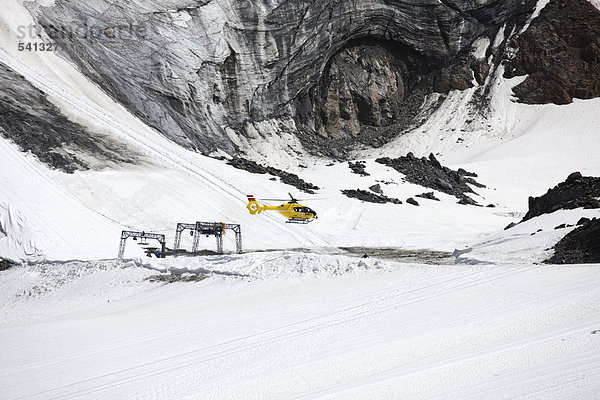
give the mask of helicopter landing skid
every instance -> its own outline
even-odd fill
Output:
[[[315,218],[307,219],[295,218],[291,218],[287,220],[286,223],[293,223],[302,224],[306,224],[313,221],[314,219]]]

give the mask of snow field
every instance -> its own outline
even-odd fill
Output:
[[[52,314],[1,325],[0,338],[4,352],[0,375],[5,398],[128,398],[285,399],[494,398],[594,398],[600,388],[600,355],[597,351],[600,312],[595,305],[600,299],[600,278],[594,266],[497,265],[451,265],[439,266],[382,262],[383,267],[331,274],[327,271],[262,274],[260,280],[216,274],[201,282],[164,285],[145,283],[107,291],[82,274],[68,283],[31,296],[27,302],[14,302],[12,308],[45,304]],[[222,271],[239,272],[244,266],[234,256],[202,262]],[[153,271],[132,266],[117,270],[133,283]],[[279,260],[279,272],[295,265],[265,252],[251,255],[265,264]],[[38,267],[29,266],[6,271],[1,274],[29,275]],[[104,271],[92,274],[107,283],[116,277]],[[316,265],[326,265],[329,261],[315,254],[308,255]],[[43,276],[53,272],[37,270]]]

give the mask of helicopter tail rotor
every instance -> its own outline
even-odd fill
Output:
[[[257,201],[255,197],[252,195],[247,195],[248,201],[247,209],[249,210],[250,214],[254,215],[258,213],[259,214],[262,212],[263,208]]]

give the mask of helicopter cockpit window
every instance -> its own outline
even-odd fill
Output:
[[[296,212],[305,213],[310,213],[315,214],[315,212],[311,209],[307,207],[295,207],[292,209]]]

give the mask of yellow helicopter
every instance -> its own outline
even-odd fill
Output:
[[[276,206],[260,205],[253,195],[247,195],[248,201],[247,208],[252,215],[259,214],[263,211],[277,211],[285,217],[287,218],[287,223],[308,223],[317,218],[317,213],[309,207],[299,204],[297,200],[289,193],[288,193],[291,199],[289,202]],[[264,200],[283,201],[280,199],[262,199]]]

